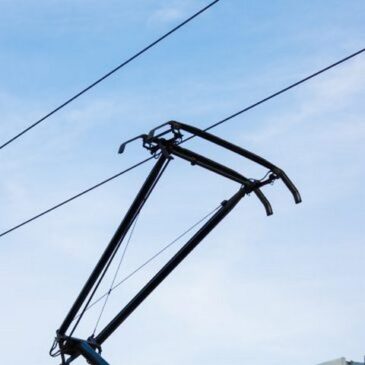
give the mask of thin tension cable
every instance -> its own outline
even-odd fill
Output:
[[[112,262],[120,247],[123,241],[119,241],[117,246],[110,258],[101,275],[98,280],[83,309],[74,326],[69,335],[70,336],[72,336],[83,316],[87,308],[99,287],[104,277]],[[147,195],[144,199],[143,204],[144,204],[149,195],[157,183],[160,179],[167,166],[170,162],[168,160],[165,165],[160,172],[153,185],[150,189],[148,194]],[[138,217],[139,213],[138,211],[136,218],[135,216],[135,220]]]
[[[76,316],[73,320],[79,322],[81,318],[85,313],[87,311],[96,305],[110,293],[112,292],[135,275],[151,262],[186,235],[216,212],[220,207],[220,205],[214,209],[199,220],[178,236],[172,241],[165,246],[143,263],[134,270],[115,285],[112,288],[86,307],[84,308],[83,312]],[[51,357],[56,357],[60,355],[60,351],[55,351],[57,343],[56,339],[49,353]]]
[[[207,219],[217,211],[220,207],[220,205],[214,209],[203,217],[198,221],[178,236],[172,241],[166,245],[155,254],[148,259],[120,281],[112,287],[110,291],[112,292],[120,286],[131,278],[151,262],[161,255],[164,252],[176,243],[182,238]],[[92,303],[85,309],[85,312],[92,308],[104,298],[109,294],[106,292]],[[74,321],[78,319],[80,315],[79,315],[74,318]]]
[[[105,300],[102,307],[95,325],[92,335],[94,335],[96,332],[101,319],[104,312],[111,293],[121,267],[124,261],[125,256],[129,246],[136,226],[139,217],[139,213],[135,220],[132,227],[127,241],[125,245],[120,259],[115,272],[109,289],[105,298]]]

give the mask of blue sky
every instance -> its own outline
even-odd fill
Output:
[[[255,199],[247,198],[185,262],[104,345],[105,357],[113,364],[217,364],[268,363],[272,365],[313,364],[341,356],[360,361],[364,354],[365,287],[363,278],[364,246],[364,139],[365,57],[361,56],[249,112],[214,130],[220,136],[265,156],[283,168],[302,191],[303,205],[296,206],[280,182],[265,189],[276,213],[268,219]],[[120,142],[172,118],[203,128],[328,64],[365,46],[364,1],[288,1],[262,2],[221,0],[215,7],[182,30],[0,153],[1,231],[146,157],[140,145],[131,146],[123,156],[116,154]],[[122,2],[85,0],[12,1],[0,0],[0,74],[1,142],[7,139],[204,5],[205,1],[126,0]],[[42,365],[53,363],[48,354],[53,335],[152,165],[147,165],[1,239],[0,277],[2,292],[0,337],[3,361],[11,364],[36,363]],[[121,277],[234,192],[237,186],[223,179],[175,160],[140,217]],[[101,324],[105,324],[151,274],[166,260],[172,249],[112,296]],[[265,171],[195,140],[189,147],[208,151],[211,156],[254,177],[262,177]],[[90,334],[98,313],[97,309],[89,314],[78,335]]]

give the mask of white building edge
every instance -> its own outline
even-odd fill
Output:
[[[365,365],[365,364],[361,362],[348,361],[344,358],[339,358],[341,359],[338,359],[326,362],[317,365]]]

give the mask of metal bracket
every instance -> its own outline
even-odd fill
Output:
[[[151,154],[158,155],[158,151],[162,151],[163,147],[170,149],[173,155],[177,148],[172,148],[173,146],[177,146],[183,142],[183,135],[182,131],[190,133],[194,137],[196,136],[220,146],[252,161],[268,169],[276,176],[281,179],[292,194],[296,205],[302,201],[299,191],[283,170],[277,166],[260,156],[239,146],[233,144],[206,131],[190,125],[175,121],[169,121],[153,129],[147,134],[143,134],[127,141],[122,144],[119,149],[119,153],[123,153],[127,144],[128,144],[138,139],[143,139],[143,147],[149,150]],[[268,216],[272,214],[272,210],[269,206],[269,202],[261,192],[258,192],[257,196],[264,205]],[[155,132],[164,127],[169,127],[158,134]],[[170,139],[161,138],[168,134],[172,134]],[[187,152],[184,157],[180,156],[181,157],[187,159]],[[194,153],[191,150],[190,155]],[[205,157],[198,155],[203,158]],[[191,162],[194,163],[193,159]],[[184,151],[189,151],[185,149]]]
[[[56,339],[59,345],[60,350],[62,358],[62,365],[67,365],[69,364],[80,355],[84,357],[90,364],[95,365],[109,365],[107,361],[101,357],[101,351],[102,353],[101,345],[97,344],[93,336],[86,340],[76,338],[72,337],[63,336]],[[66,355],[69,355],[69,357],[66,361]]]

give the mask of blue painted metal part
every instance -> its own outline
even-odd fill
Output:
[[[81,341],[78,347],[80,352],[80,353],[90,364],[95,365],[109,365],[101,356],[100,354],[91,347],[87,341]]]

